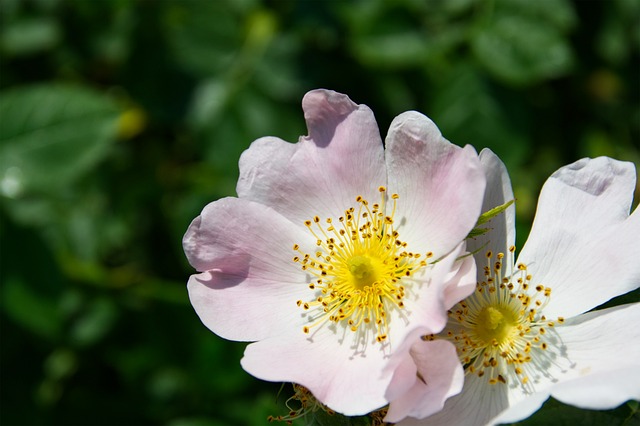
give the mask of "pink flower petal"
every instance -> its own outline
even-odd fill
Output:
[[[366,106],[356,105],[344,95],[324,90],[308,92],[302,103],[310,135],[293,145],[275,138],[261,138],[241,156],[237,199],[223,199],[209,205],[190,227],[182,241],[189,261],[201,274],[192,276],[188,285],[191,301],[204,324],[220,336],[235,340],[259,340],[248,346],[241,364],[250,373],[265,380],[298,382],[331,408],[347,415],[365,414],[389,403],[385,395],[393,377],[396,391],[414,385],[407,375],[394,375],[394,370],[406,366],[412,335],[439,332],[446,323],[446,310],[472,291],[475,284],[475,269],[472,256],[459,259],[465,252],[464,239],[480,215],[486,178],[473,147],[459,148],[443,139],[431,121],[415,112],[398,116],[389,133],[387,162],[373,114]],[[337,319],[334,312],[355,294],[346,292],[343,300],[328,294],[332,271],[343,272],[344,263],[333,269],[335,258],[351,256],[349,250],[335,254],[331,232],[347,247],[350,241],[331,226],[306,228],[303,223],[311,218],[316,224],[345,215],[344,210],[357,206],[356,196],[360,195],[372,204],[381,202],[378,187],[391,185],[388,194],[399,192],[400,199],[392,222],[414,257],[437,261],[434,265],[404,264],[391,273],[402,275],[402,289],[385,290],[385,313],[380,313],[375,294],[364,303],[368,313],[351,316],[362,327],[353,332],[345,319]],[[300,254],[309,254],[306,274],[294,260],[294,244],[300,245]],[[315,305],[312,310],[300,310],[297,301],[308,301]],[[322,325],[309,323],[312,316],[328,321]],[[318,288],[311,292],[307,283],[317,278]],[[398,240],[382,249],[396,245],[404,247]],[[396,263],[408,253],[398,253]],[[395,305],[387,299],[406,301]],[[382,256],[373,250],[366,255]],[[374,343],[377,336],[385,343]]]
[[[403,396],[414,386],[417,376],[417,366],[410,353],[411,347],[417,342],[421,340],[422,336],[430,333],[426,330],[419,329],[415,329],[408,334],[398,351],[394,355],[386,367],[386,371],[393,371],[392,379],[385,393],[386,401],[393,401]]]
[[[296,145],[271,137],[256,140],[240,159],[240,176],[237,187],[239,197],[259,202],[272,207],[299,225],[316,214],[323,218],[340,216],[347,209],[355,205],[355,198],[360,195],[372,202],[379,202],[378,186],[386,186],[386,172],[384,166],[383,147],[376,121],[370,109],[364,105],[356,105],[345,95],[326,90],[315,90],[306,94],[302,103],[310,136],[302,138]]]
[[[384,394],[391,380],[392,372],[382,368],[390,360],[376,347],[363,353],[356,354],[351,344],[353,335],[349,331],[339,327],[334,331],[326,326],[309,335],[300,331],[264,340],[248,345],[241,363],[245,370],[256,377],[264,380],[278,382],[283,381],[301,384],[310,390],[316,398],[335,411],[349,416],[366,414],[388,404]]]
[[[509,408],[503,411],[492,419],[488,424],[492,425],[508,423],[514,423],[527,418],[537,411],[548,398],[549,394],[548,390],[542,392],[536,393],[520,399],[510,401],[511,405]]]
[[[191,276],[188,285],[190,300],[204,324],[218,335],[232,340],[254,340],[264,338],[292,327],[294,323],[302,324],[301,312],[295,301],[309,297],[305,274],[292,259],[295,254],[292,247],[295,242],[303,246],[313,247],[314,242],[299,228],[269,208],[259,204],[235,198],[225,198],[209,204],[193,222],[184,237],[184,248],[190,262],[196,269],[209,272]]]
[[[451,253],[454,254],[460,259],[451,267],[447,278],[443,280],[445,288],[444,293],[444,307],[448,310],[463,299],[470,295],[475,291],[477,280],[477,267],[473,257],[469,253],[455,251]]]
[[[515,206],[513,203],[508,209],[480,227],[491,229],[487,234],[468,240],[468,251],[477,253],[483,264],[486,260],[485,253],[490,250],[495,254],[506,251],[511,246],[515,245]],[[480,161],[487,180],[487,184],[482,207],[483,213],[514,199],[509,176],[504,164],[490,149],[483,149],[480,154]]]
[[[631,368],[627,367],[612,371],[601,372],[559,384],[552,392],[553,397],[564,403],[586,409],[606,410],[615,408],[629,400],[640,400],[640,363]]]
[[[486,179],[475,150],[469,146],[461,148],[452,144],[443,138],[435,124],[425,116],[411,110],[396,117],[392,123],[386,141],[386,158],[389,180],[389,191],[399,193],[397,220],[400,234],[414,251],[433,251],[437,257],[447,254],[463,240],[475,224],[480,214],[485,187]]]
[[[566,321],[566,325],[556,328],[562,345],[566,346],[567,356],[573,367],[568,371],[558,372],[552,371],[560,382],[575,378],[583,378],[590,375],[604,373],[622,368],[637,369],[640,365],[640,308],[640,302],[594,311]],[[589,405],[586,401],[576,404],[583,407]],[[640,392],[640,382],[636,382],[636,392]],[[556,386],[552,384],[553,388],[552,395],[555,395]],[[588,400],[593,401],[594,397],[589,395]]]
[[[296,300],[306,296],[307,291],[305,283],[276,282],[239,276],[232,273],[227,274],[214,270],[191,276],[188,282],[189,298],[196,312],[205,326],[218,335],[229,340],[242,341],[253,341],[266,338],[292,327],[301,330],[304,323],[300,308],[294,304]]]
[[[411,327],[419,327],[425,330],[423,334],[433,334],[441,332],[447,321],[447,310],[474,291],[476,286],[476,272],[475,263],[472,256],[464,253],[465,244],[461,242],[455,250],[428,269],[417,273],[410,285],[406,285],[408,293],[414,297],[408,296],[405,301],[406,308],[402,313],[407,317],[399,318],[392,315],[392,325],[394,333],[398,333],[399,324],[408,319]]]
[[[466,375],[465,382],[461,393],[446,400],[443,410],[423,419],[408,417],[396,424],[400,426],[438,426],[449,425],[482,426],[487,424],[496,416],[508,407],[507,387],[490,385],[485,378],[479,378],[475,375]]]
[[[544,375],[535,385],[536,394],[523,394],[518,388],[510,390],[509,401],[511,406],[493,420],[497,423],[507,423],[519,421],[534,413],[550,395],[562,402],[582,408],[593,409],[612,409],[628,400],[640,398],[640,380],[638,380],[640,368],[640,332],[637,326],[640,321],[640,304],[636,303],[592,312],[567,320],[565,324],[556,326],[558,343],[566,354],[545,368]]]
[[[407,296],[405,310],[389,312],[389,345],[384,352],[378,343],[369,343],[365,351],[353,349],[353,334],[341,323],[329,326],[325,325],[308,335],[303,333],[301,323],[287,329],[281,335],[249,345],[242,362],[246,371],[259,378],[272,381],[291,381],[307,387],[321,401],[336,411],[349,415],[360,415],[374,410],[388,403],[385,394],[394,374],[394,389],[404,390],[414,382],[415,378],[393,372],[407,364],[403,357],[408,357],[411,344],[422,335],[439,332],[446,323],[446,309],[475,287],[475,269],[471,256],[456,261],[465,246],[461,243],[456,250],[436,264],[434,268],[424,273],[433,279],[424,283],[424,287],[416,287],[418,299]]]
[[[552,297],[545,309],[545,316],[550,317],[561,316],[570,317],[586,311],[614,297],[636,288],[640,285],[640,265],[637,254],[640,250],[640,214],[637,209],[632,216],[628,216],[635,183],[634,168],[632,164],[601,157],[594,159],[584,159],[562,168],[552,175],[542,189],[535,219],[529,238],[522,250],[518,261],[527,264],[534,281],[552,288]]]
[[[403,395],[392,400],[385,421],[395,423],[408,416],[419,418],[423,418],[438,412],[443,408],[445,400],[461,391],[464,379],[464,373],[457,356],[455,346],[449,342],[440,340],[427,342],[419,340],[411,348],[411,354],[417,366],[418,377],[414,376],[414,386]]]

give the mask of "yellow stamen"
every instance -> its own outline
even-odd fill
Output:
[[[491,252],[486,252],[487,264],[484,268],[484,280],[478,283],[474,294],[459,303],[449,311],[450,323],[441,336],[454,343],[467,374],[475,374],[479,377],[487,376],[489,384],[506,384],[510,379],[530,390],[532,385],[529,376],[536,378],[540,375],[532,363],[535,358],[537,364],[544,362],[552,362],[550,333],[556,323],[561,324],[565,321],[560,317],[550,322],[541,312],[550,300],[551,289],[540,284],[531,285],[532,277],[528,272],[526,264],[518,264],[516,268],[505,270],[504,266],[513,265],[512,256],[516,249],[512,245],[506,256],[502,253],[496,254],[497,262],[491,262],[495,255]],[[502,265],[505,257],[507,264]]]
[[[306,221],[305,225],[316,240],[317,251],[312,254],[304,253],[296,243],[293,248],[298,254],[292,258],[301,268],[312,276],[313,280],[308,286],[316,294],[310,302],[297,301],[298,305],[309,311],[310,324],[302,329],[305,333],[328,322],[343,324],[352,331],[364,330],[366,335],[370,327],[376,332],[375,341],[380,342],[388,340],[389,312],[394,309],[403,309],[406,292],[404,284],[419,270],[427,265],[432,253],[422,254],[407,251],[407,243],[399,239],[399,234],[394,226],[394,217],[398,198],[397,194],[391,195],[392,205],[389,213],[386,205],[387,199],[386,188],[380,186],[381,202],[371,205],[361,196],[357,196],[358,210],[352,207],[344,211],[344,216],[339,217],[335,226],[332,218],[326,218],[326,228],[318,216]]]

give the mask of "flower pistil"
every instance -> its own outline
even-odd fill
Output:
[[[553,332],[553,326],[564,322],[562,316],[550,321],[541,313],[551,298],[551,288],[539,284],[533,287],[531,283],[532,279],[525,264],[518,264],[515,268],[511,266],[504,274],[503,269],[504,253],[498,253],[494,262],[493,252],[486,252],[487,264],[484,269],[484,280],[478,283],[474,294],[461,302],[449,311],[450,324],[446,330],[445,337],[456,345],[458,354],[467,374],[475,374],[480,377],[487,376],[490,384],[508,383],[512,386],[522,386],[525,391],[531,392],[535,383],[546,370],[549,363],[556,363],[559,356],[563,355],[562,348]],[[509,265],[513,265],[512,259],[516,248],[512,245],[509,250]]]
[[[318,216],[304,223],[316,240],[317,250],[314,254],[304,253],[296,243],[292,248],[299,254],[292,258],[312,277],[308,287],[316,293],[315,299],[308,301],[298,300],[296,304],[312,314],[310,324],[303,327],[304,333],[309,333],[312,328],[329,322],[346,324],[351,331],[375,329],[377,343],[388,339],[388,312],[392,309],[402,309],[407,295],[405,284],[416,271],[427,266],[431,253],[421,254],[408,251],[406,242],[399,239],[399,233],[394,227],[394,223],[398,194],[392,194],[393,205],[390,214],[386,215],[386,187],[379,187],[382,202],[371,205],[361,196],[357,196],[358,210],[350,206],[334,225],[332,218],[326,218],[326,228]]]

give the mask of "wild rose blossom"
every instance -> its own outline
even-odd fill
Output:
[[[469,250],[477,250],[478,285],[475,293],[451,309],[449,324],[438,337],[455,344],[466,373],[463,391],[445,402],[444,409],[433,416],[418,420],[435,412],[430,396],[428,366],[415,358],[427,386],[414,385],[413,389],[392,401],[386,420],[395,422],[408,415],[399,425],[438,425],[447,424],[476,425],[514,422],[532,415],[550,395],[563,402],[583,408],[600,409],[613,408],[630,399],[640,399],[640,304],[636,303],[584,313],[615,297],[640,287],[640,214],[637,209],[629,216],[635,181],[633,164],[602,157],[581,160],[556,171],[543,186],[531,234],[515,262],[515,232],[513,207],[494,220],[490,232],[469,245]],[[504,164],[491,152],[484,149],[481,159],[487,178],[484,209],[502,204],[514,198]],[[443,340],[416,343],[420,351],[427,351],[430,345]]]
[[[294,382],[308,388],[319,401],[330,408],[347,415],[365,414],[389,403],[384,393],[409,346],[406,337],[441,331],[447,321],[447,310],[475,288],[475,266],[472,256],[464,257],[464,240],[479,216],[486,181],[476,151],[471,147],[459,148],[445,140],[431,120],[416,112],[405,112],[393,120],[384,147],[371,109],[353,103],[347,96],[324,89],[307,92],[302,103],[309,134],[294,145],[273,137],[258,138],[241,157],[237,197],[223,198],[208,205],[190,226],[182,241],[189,263],[200,273],[191,276],[188,283],[190,300],[203,323],[216,334],[230,340],[256,342],[248,345],[241,363],[245,370],[262,380]]]

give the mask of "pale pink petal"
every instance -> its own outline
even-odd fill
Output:
[[[640,369],[640,332],[637,326],[640,322],[640,304],[636,303],[588,313],[566,321],[565,325],[556,326],[548,335],[552,343],[560,349],[554,361],[542,370],[535,382],[536,395],[525,395],[517,388],[511,391],[509,400],[511,407],[501,415],[495,422],[514,422],[527,417],[538,409],[541,403],[550,395],[566,403],[584,408],[600,409],[605,408],[612,408],[640,394],[640,381],[631,381],[616,372],[625,368],[628,372]]]
[[[490,250],[495,254],[502,252],[506,253],[509,247],[515,245],[515,205],[513,204],[502,213],[496,216],[488,222],[479,227],[490,229],[486,234],[468,240],[468,252],[477,253],[482,262],[486,261],[485,253]],[[484,148],[480,154],[480,159],[487,181],[482,208],[483,213],[508,202],[514,200],[510,179],[504,164],[491,150]]]
[[[433,281],[424,281],[424,286],[411,290],[411,286],[405,283],[409,293],[416,291],[417,300],[407,296],[405,309],[389,311],[389,341],[384,352],[380,348],[380,343],[368,343],[366,350],[354,349],[354,333],[345,329],[345,324],[325,325],[308,335],[303,333],[301,325],[289,329],[281,335],[252,344],[248,347],[242,362],[245,369],[254,376],[268,381],[291,381],[309,388],[317,398],[334,410],[349,415],[363,414],[388,403],[384,393],[395,376],[393,388],[403,390],[412,384],[415,379],[399,373],[394,376],[394,371],[406,367],[403,357],[408,356],[411,344],[422,335],[440,331],[446,323],[445,290],[448,286],[468,286],[467,281],[476,279],[473,264],[469,257],[461,261],[455,261],[465,245],[461,243],[456,251],[439,262],[425,274],[433,273]]]
[[[527,418],[537,411],[548,398],[549,394],[548,391],[528,395],[511,403],[511,405],[488,423],[492,425],[508,423],[514,423]]]
[[[274,338],[267,339],[248,345],[241,363],[244,369],[257,378],[275,382],[291,382],[301,384],[310,390],[316,398],[335,411],[349,416],[366,414],[387,404],[385,392],[392,378],[392,372],[384,368],[388,359],[378,345],[372,345],[365,351],[356,352],[352,346],[353,333],[341,327],[325,326],[310,334],[304,334],[300,328],[291,333]]]
[[[198,271],[218,269],[228,273],[242,271],[247,267],[247,258],[256,258],[253,264],[255,275],[265,278],[284,279],[290,281],[300,278],[300,269],[292,260],[294,254],[293,245],[298,244],[302,247],[312,251],[315,246],[315,238],[309,233],[304,225],[296,226],[271,208],[250,201],[229,197],[209,203],[193,221],[182,239],[182,244],[189,263]]]
[[[309,134],[297,143],[292,144],[270,137],[256,140],[240,159],[240,176],[237,187],[238,197],[259,202],[272,207],[296,223],[302,223],[315,215],[335,218],[343,214],[346,209],[356,205],[355,199],[359,194],[372,202],[379,202],[378,187],[386,185],[383,146],[373,112],[366,105],[356,105],[345,95],[326,90],[314,90],[306,94],[302,103]]]
[[[451,253],[457,255],[459,259],[455,264],[450,267],[450,271],[447,278],[443,280],[444,284],[444,306],[447,310],[451,308],[463,299],[469,296],[475,291],[477,280],[477,267],[473,257],[470,253],[456,251]]]
[[[561,402],[584,409],[599,410],[612,409],[630,400],[640,400],[640,363],[632,366],[615,370],[601,371],[581,377],[561,382],[552,388],[547,388],[540,392],[522,398],[492,420],[491,424],[513,423],[524,419],[536,412],[550,395]]]
[[[297,243],[302,247],[313,247],[314,241],[299,228],[266,206],[235,198],[225,198],[209,204],[193,222],[184,237],[184,248],[190,262],[197,270],[210,272],[191,276],[188,286],[190,300],[204,324],[218,335],[233,340],[253,340],[266,337],[290,328],[296,323],[302,324],[301,310],[296,304],[297,300],[309,297],[307,278],[298,265],[291,260],[295,254],[292,244]]]
[[[632,164],[601,157],[594,159],[584,159],[562,168],[552,175],[542,189],[535,219],[529,238],[522,251],[518,261],[528,265],[534,284],[540,283],[553,289],[551,300],[545,309],[546,317],[564,316],[569,317],[579,314],[603,303],[611,298],[637,288],[640,284],[640,263],[637,256],[640,251],[640,215],[637,210],[629,217],[629,210],[635,183],[635,172]]]
[[[295,283],[273,281],[227,274],[214,270],[190,276],[188,283],[189,298],[196,312],[205,326],[218,335],[226,339],[238,341],[253,341],[284,332],[293,328],[300,330],[305,322],[301,315],[301,309],[294,302],[308,296],[308,290],[303,282]]]
[[[307,249],[315,247],[315,238],[309,233],[304,225],[296,226],[278,213],[263,205],[245,200],[229,197],[208,204],[197,218],[193,220],[183,238],[183,248],[190,263],[197,271],[203,271],[222,268],[226,273],[244,270],[247,266],[247,258],[256,256],[265,261],[259,266],[268,271],[274,279],[298,279],[300,268],[291,260],[295,254],[293,244],[307,245]]]
[[[385,393],[386,401],[393,401],[405,394],[414,384],[416,379],[417,367],[410,353],[410,347],[422,338],[428,332],[417,329],[408,335],[402,344],[399,351],[395,351],[386,367],[386,371],[393,371],[392,379]]]
[[[553,389],[552,396],[560,401],[580,408],[601,410],[612,409],[630,400],[640,400],[640,363],[631,368],[625,368],[613,371],[601,372],[584,377],[561,383]]]
[[[433,251],[438,257],[446,254],[465,238],[477,221],[481,209],[486,180],[476,152],[472,147],[468,146],[463,149],[448,142],[431,120],[419,113],[412,111],[401,114],[393,120],[386,141],[386,160],[389,183],[389,191],[399,193],[398,208],[395,218],[401,238],[407,241],[411,250],[421,252]]]
[[[416,273],[410,278],[403,280],[403,284],[406,289],[407,295],[404,301],[406,309],[391,312],[392,340],[397,341],[404,325],[409,329],[417,327],[422,328],[425,334],[433,334],[441,332],[448,319],[447,310],[474,291],[476,284],[476,271],[473,257],[464,252],[465,243],[460,243],[455,250],[433,265]]]
[[[481,426],[486,424],[508,407],[507,387],[490,385],[485,378],[479,378],[474,375],[466,375],[465,382],[461,393],[446,400],[443,410],[423,419],[408,417],[396,424],[400,426],[437,426],[450,425]]]
[[[574,367],[563,374],[555,373],[560,381],[587,376],[594,374],[618,369],[626,367],[631,368],[640,366],[640,302],[612,308],[590,312],[567,322],[565,326],[557,327],[557,332],[562,345],[566,347],[567,357]],[[640,382],[636,382],[637,391],[640,391]]]
[[[441,410],[446,399],[460,392],[464,381],[464,373],[457,356],[455,346],[449,342],[439,340],[426,342],[421,340],[412,345],[411,354],[417,366],[418,377],[414,376],[414,386],[403,395],[392,400],[385,421],[392,422],[397,422],[408,416],[419,418],[424,418]]]

